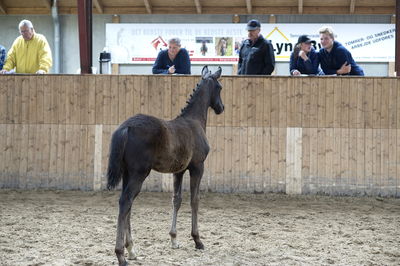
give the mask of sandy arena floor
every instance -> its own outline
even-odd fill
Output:
[[[311,196],[290,196],[278,194],[256,195],[202,193],[200,207],[199,230],[205,247],[203,251],[196,250],[190,236],[190,207],[187,193],[178,216],[178,238],[182,247],[176,250],[170,248],[169,237],[171,211],[171,193],[141,193],[134,203],[132,220],[133,236],[138,254],[138,260],[130,261],[130,265],[345,265],[400,265],[400,199]],[[117,265],[114,249],[116,229],[117,205],[119,192],[46,191],[28,191],[0,190],[0,265]]]

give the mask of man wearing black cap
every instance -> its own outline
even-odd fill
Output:
[[[240,75],[269,75],[273,72],[275,65],[275,60],[273,47],[270,41],[265,39],[260,33],[260,22],[257,20],[250,20],[247,24],[248,35],[248,39],[243,42],[239,52],[238,73]]]

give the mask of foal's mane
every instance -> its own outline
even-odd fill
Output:
[[[181,113],[177,116],[180,117],[185,113],[185,112],[188,108],[190,106],[193,104],[194,100],[198,94],[201,87],[200,88],[200,83],[197,83],[196,88],[194,88],[192,93],[190,94],[189,99],[185,102],[187,103],[185,107],[181,109]]]

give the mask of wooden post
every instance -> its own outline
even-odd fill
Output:
[[[79,33],[80,55],[80,65],[82,74],[88,74],[93,72],[91,71],[92,65],[92,0],[78,0],[78,15]]]

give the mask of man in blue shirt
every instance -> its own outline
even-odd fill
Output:
[[[4,62],[5,64],[6,54],[6,50],[1,44],[0,47],[0,70],[4,69],[3,68]]]
[[[332,28],[324,26],[319,30],[320,40],[322,47],[319,51],[319,55],[321,67],[325,75],[352,75],[365,76],[362,68],[356,64],[351,54],[343,45],[338,42],[334,40],[334,34]]]
[[[186,49],[181,47],[181,42],[179,38],[173,38],[168,41],[168,49],[160,51],[154,64],[152,70],[152,74],[191,74],[191,67],[189,55]]]

